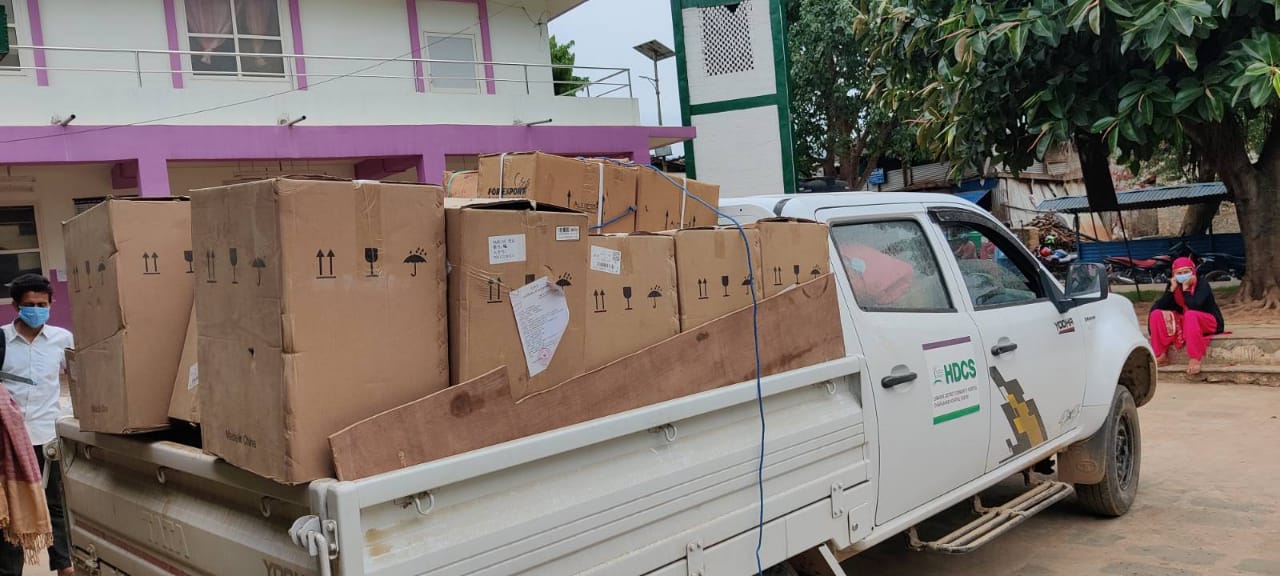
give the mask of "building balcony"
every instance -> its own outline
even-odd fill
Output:
[[[473,125],[634,126],[639,124],[638,103],[633,97],[630,70],[534,63],[363,56],[15,45],[19,66],[0,69],[0,126],[47,126],[75,115],[75,125],[205,125],[268,126],[297,123],[309,126],[384,125]],[[554,81],[555,71],[565,69],[585,82]]]

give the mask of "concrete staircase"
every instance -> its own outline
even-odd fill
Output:
[[[1166,381],[1199,382],[1230,384],[1247,384],[1280,387],[1280,326],[1229,326],[1232,333],[1215,337],[1212,341],[1202,367],[1202,373],[1196,376],[1188,376],[1185,372],[1188,359],[1184,351],[1171,350],[1169,356],[1172,363],[1160,369],[1160,379]]]

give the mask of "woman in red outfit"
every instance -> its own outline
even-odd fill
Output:
[[[1202,361],[1212,335],[1221,334],[1225,327],[1222,315],[1208,283],[1198,281],[1194,264],[1191,259],[1184,257],[1174,260],[1174,276],[1162,297],[1154,305],[1149,318],[1150,340],[1159,365],[1167,364],[1167,351],[1169,347],[1181,348],[1185,345],[1187,353],[1190,359],[1186,373],[1193,375],[1200,373]]]

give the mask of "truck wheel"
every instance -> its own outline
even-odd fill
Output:
[[[1134,502],[1138,490],[1141,459],[1141,435],[1136,404],[1129,390],[1123,386],[1117,386],[1110,413],[1103,427],[1097,434],[1105,434],[1104,476],[1100,483],[1088,485],[1075,484],[1079,502],[1090,512],[1101,516],[1116,517],[1124,515]]]

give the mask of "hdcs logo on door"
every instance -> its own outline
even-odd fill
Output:
[[[943,375],[947,384],[959,383],[977,377],[976,364],[974,358],[961,361],[953,362],[949,363],[942,367]]]

